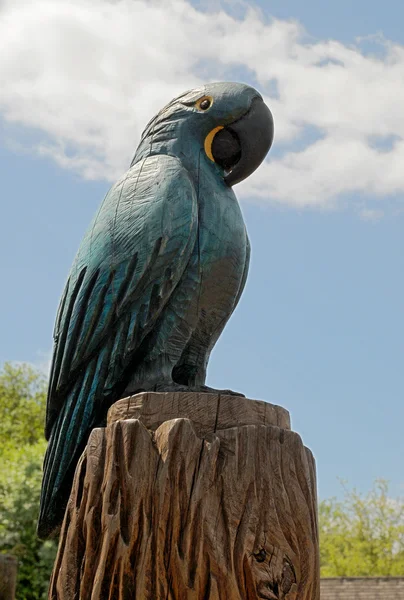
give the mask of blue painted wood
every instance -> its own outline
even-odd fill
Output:
[[[59,308],[54,331],[55,342],[48,396],[46,434],[49,442],[45,460],[38,534],[45,538],[60,524],[69,494],[75,467],[92,428],[103,424],[109,406],[122,396],[141,390],[203,389],[210,352],[238,302],[246,281],[249,259],[249,242],[239,205],[232,189],[226,182],[227,172],[206,153],[205,141],[210,131],[220,126],[238,131],[241,155],[238,179],[248,175],[264,157],[272,140],[273,128],[272,117],[255,116],[252,106],[263,101],[254,89],[243,84],[224,83],[208,85],[184,94],[167,105],[147,126],[128,172],[109,191],[82,241],[71,270]],[[265,140],[254,143],[247,139],[250,121],[269,132]],[[200,110],[198,102],[205,96],[209,97],[209,109]]]

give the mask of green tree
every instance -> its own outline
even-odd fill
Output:
[[[36,529],[42,472],[42,463],[46,445],[43,435],[46,399],[46,380],[42,374],[25,364],[6,364],[0,372],[0,551],[12,554],[18,557],[19,561],[17,600],[39,600],[47,598],[47,589],[56,549],[55,541],[39,541],[36,535]]]
[[[46,381],[44,375],[26,364],[12,364],[6,363],[0,373],[0,441],[2,449],[10,447],[33,445],[43,441],[43,433],[45,414]]]
[[[388,494],[388,483],[383,480],[377,480],[368,495],[361,495],[355,490],[345,490],[345,498],[341,501],[334,499],[322,501],[319,506],[320,547],[321,577],[360,576],[404,576],[404,500],[390,498]]]

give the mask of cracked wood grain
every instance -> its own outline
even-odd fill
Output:
[[[289,430],[288,412],[277,407],[238,397],[221,396],[220,404],[215,394],[154,394],[140,394],[117,402],[110,410],[107,428],[93,430],[86,449],[79,462],[63,526],[49,594],[50,600],[256,600],[319,600],[319,576],[316,486],[314,459],[297,434]],[[227,407],[236,401],[235,411]]]

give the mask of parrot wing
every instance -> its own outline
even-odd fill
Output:
[[[91,429],[102,424],[110,404],[118,399],[126,384],[125,372],[136,362],[136,353],[145,337],[152,331],[157,319],[183,274],[196,241],[198,222],[198,210],[195,189],[187,172],[177,158],[159,155],[149,157],[134,165],[120,181],[111,188],[82,243],[72,268],[57,314],[54,335],[55,343],[49,384],[45,436],[50,440],[45,458],[38,535],[46,538],[62,520],[76,463],[85,446]]]

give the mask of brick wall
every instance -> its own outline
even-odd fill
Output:
[[[326,578],[321,580],[321,600],[404,600],[404,577],[368,577],[364,578]]]

